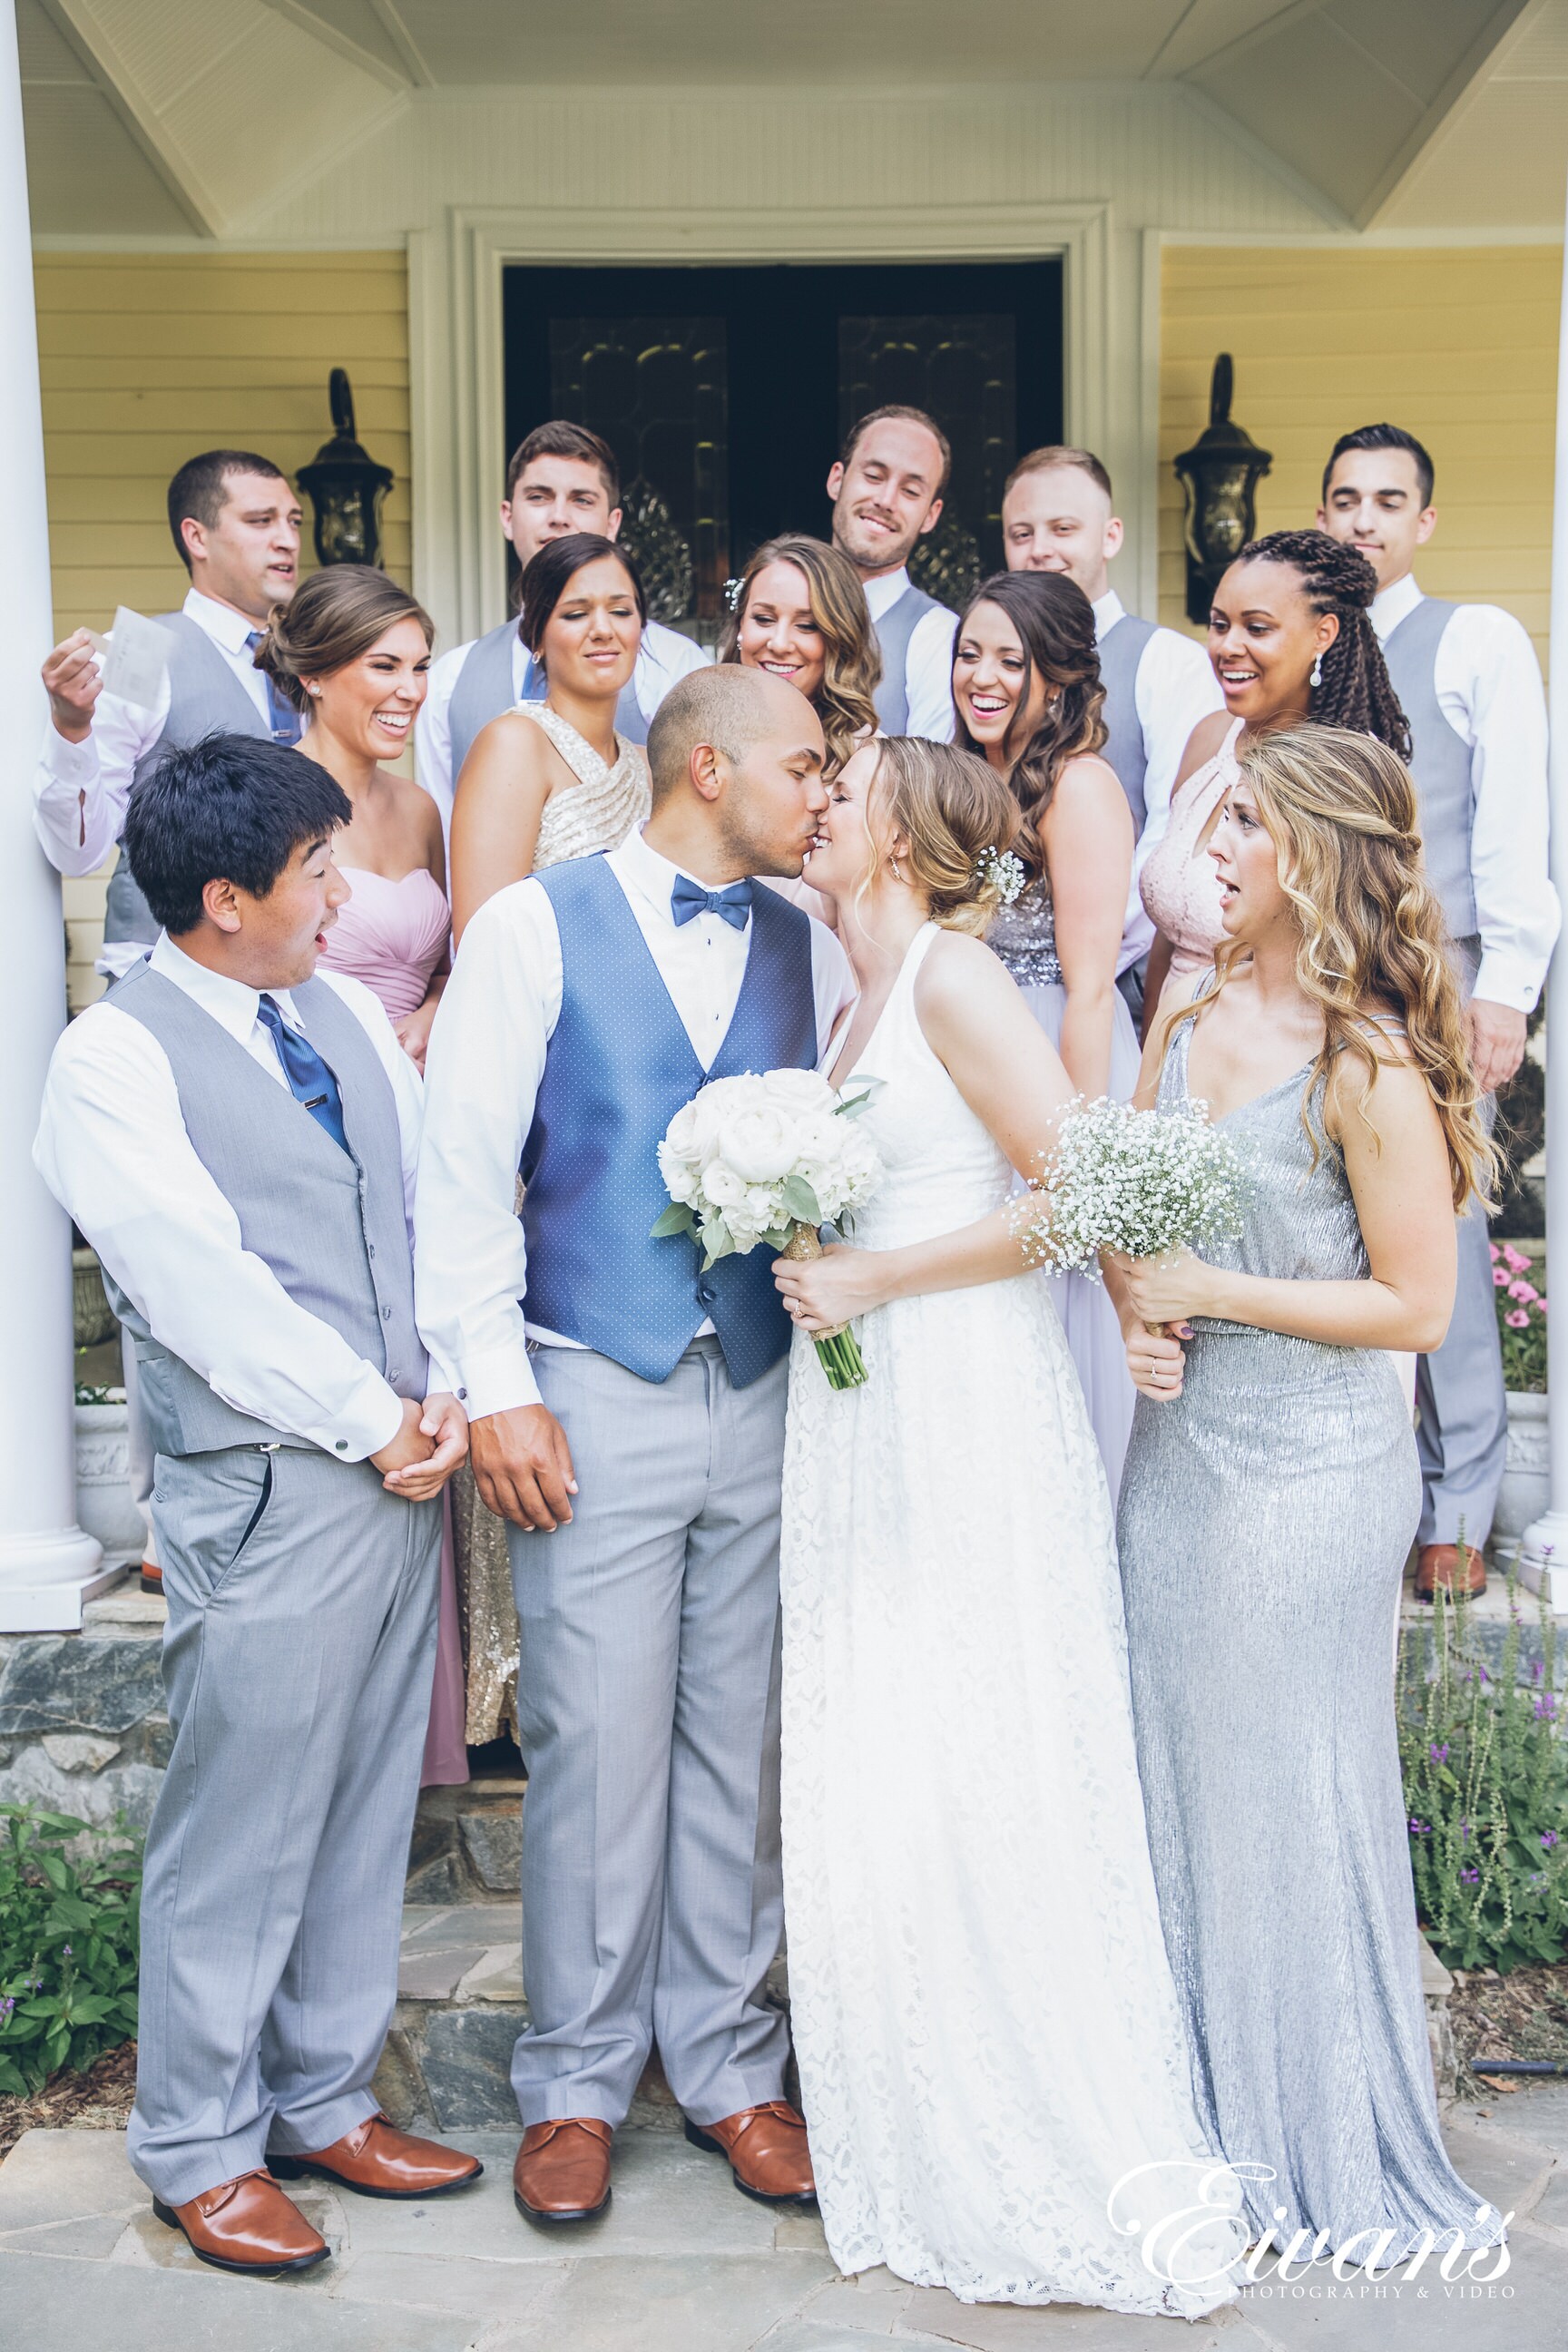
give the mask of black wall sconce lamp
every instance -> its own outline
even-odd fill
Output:
[[[1205,625],[1208,621],[1214,592],[1224,571],[1256,533],[1256,485],[1271,467],[1271,453],[1262,448],[1229,416],[1235,383],[1232,355],[1221,352],[1215,359],[1211,381],[1210,422],[1194,444],[1173,459],[1185,494],[1186,614],[1190,621]]]
[[[319,564],[326,566],[345,562],[380,565],[380,508],[395,478],[391,470],[374,462],[356,438],[352,388],[347,372],[340,367],[331,371],[329,394],[334,436],[320,448],[312,464],[299,470],[299,485],[310,498],[314,510],[313,543]]]

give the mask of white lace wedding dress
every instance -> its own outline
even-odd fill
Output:
[[[1220,2268],[1243,2242],[1218,2220],[1180,2275],[1215,2273],[1207,2287],[1172,2285],[1146,2267],[1129,2221],[1197,2205],[1207,2163],[1158,1916],[1134,1754],[1120,1591],[1106,1478],[1045,1276],[1031,1274],[993,1285],[890,1302],[862,1319],[868,1386],[832,1393],[807,1338],[794,1339],[784,1493],[784,1821],[787,1933],[794,2031],[822,2213],[833,2258],[848,2273],[879,2265],[969,2301],[1063,2302],[1192,2316],[1233,2296]],[[867,1117],[887,1171],[853,1238],[871,1249],[912,1244],[973,1222],[1008,1198],[1012,1171],[922,1036],[913,1003],[914,977],[936,931],[919,933],[855,1074],[883,1082]],[[1137,2181],[1110,2219],[1106,2203],[1121,2177],[1150,2163],[1172,2168]]]

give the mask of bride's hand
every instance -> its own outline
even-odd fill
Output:
[[[1108,1253],[1121,1276],[1128,1303],[1142,1323],[1153,1327],[1182,1324],[1194,1315],[1215,1315],[1220,1311],[1216,1302],[1216,1270],[1186,1248],[1158,1258],[1135,1258]]]
[[[1184,1351],[1177,1339],[1164,1331],[1150,1331],[1134,1322],[1124,1334],[1129,1373],[1137,1390],[1157,1402],[1168,1402],[1181,1395],[1184,1375]]]
[[[879,1272],[884,1254],[830,1244],[820,1257],[805,1262],[779,1257],[773,1265],[775,1282],[793,1321],[806,1333],[832,1330],[884,1302],[888,1295]]]

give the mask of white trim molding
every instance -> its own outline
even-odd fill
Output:
[[[501,488],[497,473],[504,431],[501,273],[508,262],[585,265],[843,261],[1064,258],[1065,426],[1069,438],[1102,448],[1111,441],[1111,389],[1118,360],[1136,366],[1133,353],[1114,354],[1110,206],[1095,201],[957,206],[736,208],[726,213],[658,207],[450,209],[446,232],[410,239],[410,344],[416,512],[415,540],[416,584],[449,645],[496,625],[505,612],[505,562],[495,512]]]

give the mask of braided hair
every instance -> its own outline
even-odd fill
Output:
[[[1274,531],[1244,545],[1236,562],[1265,562],[1287,566],[1299,573],[1303,595],[1315,614],[1333,614],[1340,623],[1338,636],[1321,656],[1321,681],[1311,688],[1310,715],[1314,721],[1370,735],[1407,761],[1411,753],[1408,724],[1395,695],[1368,610],[1377,593],[1377,578],[1371,562],[1357,550],[1316,530]]]
[[[1048,700],[1030,740],[1016,749],[1008,779],[1022,819],[1015,849],[1032,877],[1044,871],[1039,830],[1062,769],[1076,756],[1099,751],[1108,740],[1103,710],[1105,689],[1100,674],[1092,605],[1080,586],[1066,573],[1024,572],[995,574],[980,583],[967,604],[954,638],[955,650],[971,614],[984,602],[996,605],[1013,625],[1024,653],[1026,667],[1019,709],[1021,714],[1037,674],[1059,690]],[[961,713],[957,714],[955,740],[966,751],[980,751]]]

